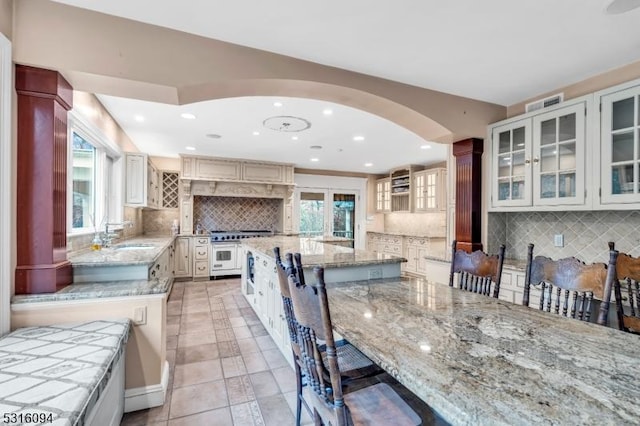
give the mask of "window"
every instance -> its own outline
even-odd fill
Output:
[[[121,153],[118,147],[103,136],[98,130],[79,114],[72,110],[69,116],[69,157],[68,188],[68,232],[75,234],[80,233],[99,232],[103,230],[107,221],[118,222],[122,221],[121,195],[117,188],[121,188],[121,166],[120,161]]]

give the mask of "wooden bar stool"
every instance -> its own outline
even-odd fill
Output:
[[[470,254],[462,250],[456,250],[457,241],[453,241],[452,246],[452,253],[449,286],[454,286],[454,277],[457,272],[458,276],[458,288],[465,290],[498,298],[500,289],[501,278],[504,260],[505,246],[501,245],[499,249],[499,254],[491,256],[479,250],[475,251]]]

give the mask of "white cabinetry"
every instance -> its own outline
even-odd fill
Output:
[[[589,99],[582,97],[541,112],[532,113],[490,126],[491,146],[491,196],[490,209],[494,211],[529,210],[533,207],[544,207],[540,210],[565,209],[569,206],[584,206],[586,202],[586,165],[587,145],[585,116],[588,108]]]
[[[148,279],[152,279],[158,279],[168,277],[172,279],[174,278],[174,244],[172,243],[164,250],[158,258],[152,265],[149,269]]]
[[[191,237],[177,237],[175,241],[175,277],[179,278],[192,277],[192,272]]]
[[[408,261],[404,264],[404,271],[407,272],[423,276],[426,274],[426,261],[425,257],[430,254],[430,240],[427,238],[405,237],[404,240],[405,245],[404,256]]]
[[[155,167],[149,160],[147,154],[137,153],[125,153],[125,205],[132,207],[141,207],[158,208],[160,195],[159,178],[158,170]]]
[[[614,206],[625,209],[640,207],[640,79],[632,82],[603,91],[596,94],[596,101],[601,104],[600,151],[599,165],[601,180],[601,205],[608,207]]]
[[[413,173],[413,180],[414,212],[432,212],[441,211],[446,209],[446,168],[434,168]]]
[[[386,213],[391,212],[391,178],[384,178],[376,180],[376,212],[382,213]]]
[[[181,161],[181,178],[195,180],[224,181],[292,185],[294,172],[292,164],[249,161],[236,159],[192,156],[182,156]]]
[[[209,251],[211,243],[209,237],[194,236],[193,261],[193,280],[200,279],[208,280],[210,275],[210,263],[209,258],[210,254]]]

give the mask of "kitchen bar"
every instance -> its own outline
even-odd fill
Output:
[[[537,424],[638,424],[640,417],[640,371],[638,367],[640,338],[614,329],[556,316],[537,310],[415,278],[399,278],[329,284],[328,290],[333,326],[340,334],[433,408],[446,420],[455,425]]]

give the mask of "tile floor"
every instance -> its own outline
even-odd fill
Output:
[[[240,279],[233,278],[202,282],[178,282],[174,284],[168,303],[167,330],[167,358],[170,368],[168,391],[164,406],[125,414],[120,426],[282,426],[295,425],[295,403],[296,399],[294,370],[287,362],[240,291]],[[377,382],[387,382],[423,419],[423,425],[448,425],[432,409],[387,374],[385,373],[345,386],[353,390]],[[303,408],[302,424],[307,425],[314,423]]]
[[[170,367],[169,389],[164,406],[125,414],[121,426],[151,425],[158,426],[198,425],[233,426],[271,425],[278,426],[295,425],[295,381],[294,372],[275,345],[240,291],[239,278],[202,282],[176,282],[169,297],[167,324],[167,357]],[[303,424],[311,424],[308,414],[304,413]]]

